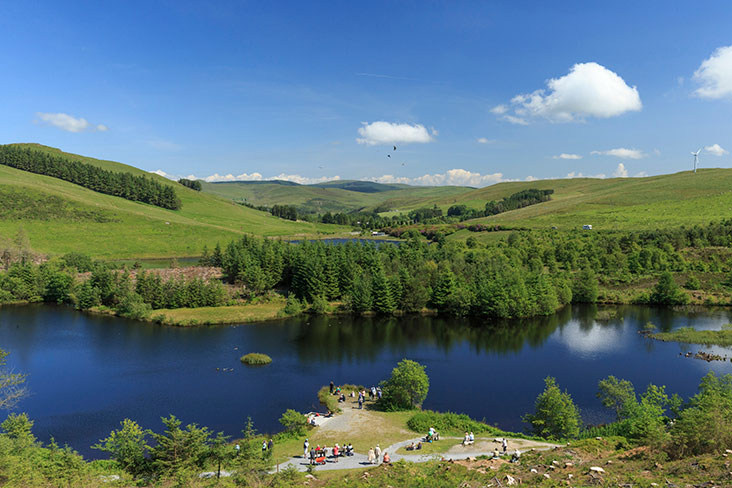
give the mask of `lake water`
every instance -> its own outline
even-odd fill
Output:
[[[587,421],[597,423],[609,420],[595,396],[597,382],[608,374],[631,380],[639,391],[650,382],[668,385],[668,391],[691,396],[705,372],[732,373],[732,364],[678,357],[689,347],[647,340],[637,333],[648,321],[665,330],[687,325],[714,330],[732,321],[732,312],[720,309],[686,312],[632,306],[617,308],[617,319],[596,320],[596,307],[568,307],[552,317],[502,323],[431,317],[390,318],[306,317],[253,325],[197,328],[164,327],[116,318],[83,314],[66,307],[34,305],[0,307],[0,347],[11,352],[9,363],[17,371],[27,373],[31,394],[15,410],[27,412],[35,422],[34,433],[45,442],[52,436],[93,458],[101,454],[88,448],[126,418],[133,418],[146,428],[161,430],[160,417],[173,413],[187,423],[195,422],[236,436],[250,415],[259,431],[279,431],[278,417],[289,407],[303,412],[318,409],[315,392],[330,381],[371,385],[386,377],[399,360],[406,357],[426,365],[431,384],[425,408],[464,412],[511,430],[522,430],[521,416],[532,409],[534,399],[543,387],[543,377],[551,375],[572,394]],[[254,368],[243,366],[238,359],[247,352],[265,352],[274,359],[271,365]],[[691,350],[703,349],[731,356],[731,349],[691,346]],[[219,372],[216,368],[233,368],[233,372]]]

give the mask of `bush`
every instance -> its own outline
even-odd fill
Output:
[[[286,315],[298,315],[303,312],[304,306],[302,302],[297,298],[293,295],[288,297],[285,306],[283,310]]]
[[[697,290],[701,288],[701,284],[699,280],[696,276],[692,275],[691,274],[685,283],[684,283],[683,287],[689,290]]]
[[[263,365],[270,364],[272,361],[271,357],[265,354],[259,353],[250,353],[241,357],[240,360],[243,363],[249,365]]]
[[[283,426],[288,434],[297,437],[304,435],[308,425],[306,417],[302,414],[292,409],[287,409],[280,418],[279,421]]]
[[[403,359],[392,371],[391,377],[382,383],[383,396],[380,402],[380,406],[386,410],[407,410],[420,406],[427,396],[429,388],[429,379],[425,372],[425,367],[414,361]]]
[[[496,434],[499,430],[483,422],[476,421],[465,414],[459,414],[451,412],[442,413],[426,410],[415,413],[407,422],[407,427],[414,432],[426,433],[431,426],[444,435],[461,435],[465,432]]]

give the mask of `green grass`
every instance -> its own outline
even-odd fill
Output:
[[[0,240],[11,239],[22,225],[34,250],[49,254],[62,254],[75,251],[106,259],[170,257],[200,255],[204,244],[212,248],[218,242],[224,244],[245,233],[273,237],[317,236],[322,234],[343,233],[351,228],[332,225],[287,221],[268,214],[241,206],[218,196],[195,191],[160,177],[123,164],[71,155],[65,156],[115,171],[127,171],[134,174],[144,174],[165,184],[173,185],[182,202],[182,210],[174,211],[98,193],[58,179],[26,172],[0,165],[0,200],[3,210],[0,214]],[[57,149],[34,146],[40,150],[59,153]]]
[[[466,224],[479,223],[529,228],[539,228],[580,229],[583,224],[592,224],[594,230],[640,230],[700,224],[729,217],[729,210],[732,206],[732,169],[701,169],[697,174],[686,172],[642,178],[580,179],[546,180],[531,182],[502,183],[461,195],[456,199],[461,203],[477,208],[482,208],[486,201],[499,199],[521,190],[531,188],[556,190],[550,201],[489,217],[467,221]],[[449,206],[449,201],[435,202],[442,207]]]
[[[683,327],[670,332],[662,332],[651,334],[650,337],[659,340],[667,342],[677,342],[690,344],[713,345],[727,347],[732,346],[732,328],[726,327],[721,330],[699,330],[689,327]]]
[[[265,321],[275,319],[283,316],[286,302],[283,298],[266,302],[252,304],[212,307],[165,309],[154,310],[150,315],[150,320],[166,325],[192,326],[197,325],[228,324],[239,324]]]
[[[248,365],[264,365],[272,363],[272,358],[266,354],[260,353],[248,353],[240,358],[241,362]]]

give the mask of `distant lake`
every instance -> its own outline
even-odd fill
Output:
[[[126,417],[138,421],[143,427],[161,430],[160,417],[173,413],[187,423],[195,422],[237,436],[250,415],[260,431],[279,431],[278,417],[289,407],[303,412],[318,409],[316,391],[329,382],[371,385],[386,377],[399,360],[406,357],[426,365],[431,384],[425,408],[463,412],[510,430],[522,430],[521,416],[532,409],[535,397],[543,389],[543,377],[551,375],[572,394],[587,421],[598,423],[610,419],[595,397],[597,381],[611,374],[629,380],[641,391],[650,382],[667,385],[669,392],[688,396],[694,394],[700,379],[708,370],[732,374],[732,364],[678,357],[687,347],[647,340],[637,333],[649,320],[662,330],[686,326],[715,330],[732,321],[732,313],[721,309],[687,312],[631,306],[617,308],[617,319],[595,320],[597,309],[592,306],[567,307],[552,317],[499,323],[448,318],[411,316],[402,318],[306,317],[253,325],[192,328],[165,327],[116,318],[84,314],[63,306],[0,306],[0,347],[11,352],[10,363],[15,370],[27,373],[31,394],[16,410],[27,412],[35,422],[34,433],[45,442],[53,435],[60,444],[67,443],[87,456],[100,457],[88,447],[109,433]],[[247,352],[267,352],[274,360],[268,367],[248,368],[238,361]],[[731,349],[691,347],[731,356]],[[233,372],[217,372],[216,368],[233,368]]]

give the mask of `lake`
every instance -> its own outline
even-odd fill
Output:
[[[552,317],[497,323],[450,318],[413,316],[400,318],[304,317],[253,325],[194,328],[165,327],[110,317],[84,314],[67,307],[34,305],[0,307],[0,347],[11,352],[8,363],[17,371],[27,373],[31,393],[15,411],[26,411],[35,422],[34,433],[45,442],[52,436],[89,457],[101,457],[88,447],[117,427],[123,418],[132,418],[148,429],[161,430],[160,417],[173,413],[187,423],[195,422],[237,436],[250,415],[259,431],[279,431],[278,417],[289,407],[303,412],[318,409],[316,391],[330,381],[370,386],[387,377],[397,362],[406,357],[426,365],[431,384],[424,408],[463,412],[510,430],[522,430],[521,416],[532,409],[535,397],[543,388],[543,377],[552,374],[573,396],[587,422],[600,423],[610,419],[595,397],[598,380],[610,375],[630,380],[639,391],[651,382],[668,385],[668,392],[691,396],[705,372],[732,373],[732,364],[678,357],[680,351],[705,349],[731,357],[732,349],[685,346],[648,340],[636,333],[649,321],[663,331],[688,325],[704,329],[716,329],[732,321],[732,311],[719,309],[686,312],[631,306],[603,310],[598,321],[595,306],[569,306]],[[271,365],[253,368],[242,365],[238,358],[248,352],[265,352],[274,359]],[[233,373],[216,369],[233,368]]]

